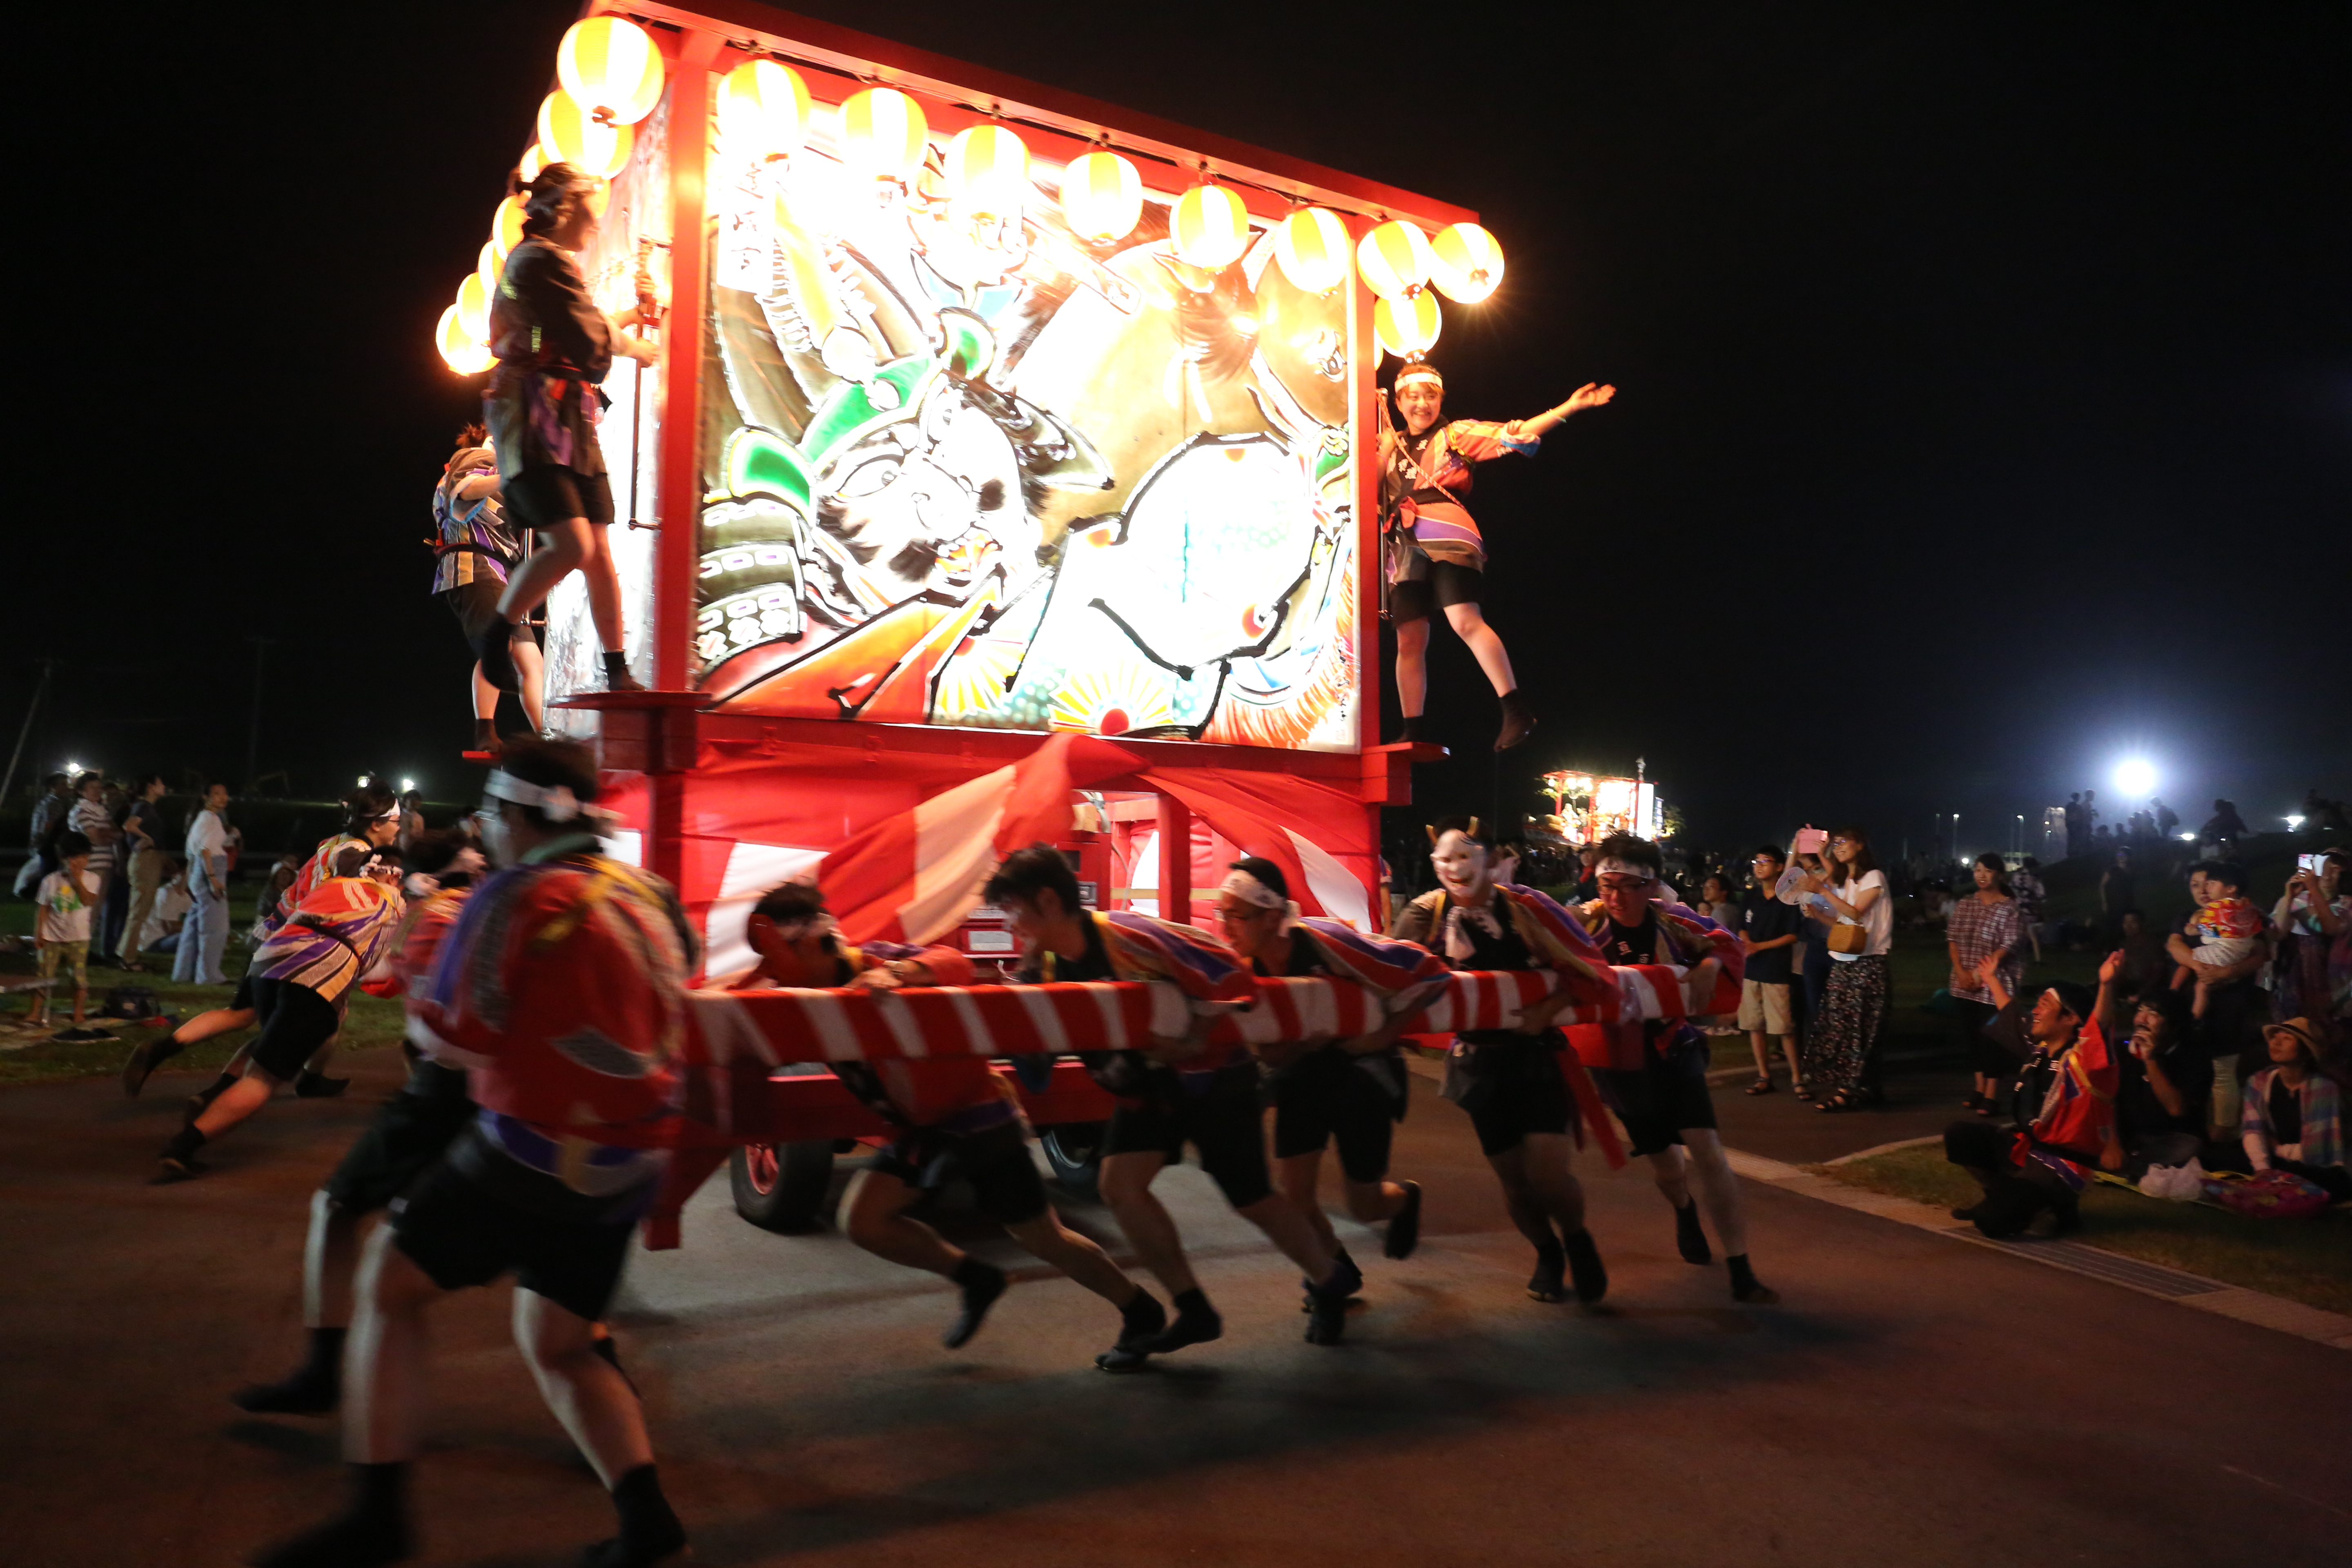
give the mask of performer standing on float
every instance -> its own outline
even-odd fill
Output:
[[[635,309],[612,318],[594,306],[573,257],[588,241],[598,220],[590,201],[598,183],[560,162],[545,168],[529,184],[523,239],[509,256],[490,310],[491,350],[499,362],[485,395],[486,418],[508,516],[538,534],[542,547],[509,579],[492,619],[474,642],[482,675],[500,690],[518,691],[521,677],[509,650],[515,630],[565,575],[583,572],[591,616],[604,652],[606,690],[644,690],[627,670],[620,586],[606,532],[615,518],[611,488],[596,430],[605,399],[599,387],[618,353],[650,365],[659,358],[656,347],[621,330],[638,320]]]
[[[1473,484],[1473,465],[1507,453],[1534,454],[1543,435],[1576,413],[1609,403],[1616,392],[1612,384],[1587,384],[1562,404],[1530,418],[1501,424],[1472,420],[1442,421],[1444,383],[1437,370],[1424,363],[1409,363],[1396,376],[1394,395],[1402,433],[1390,422],[1388,402],[1382,399],[1380,441],[1383,465],[1383,536],[1390,615],[1397,634],[1396,679],[1405,741],[1418,740],[1426,698],[1426,660],[1432,617],[1439,607],[1486,672],[1501,700],[1503,721],[1494,749],[1504,751],[1520,744],[1537,724],[1537,714],[1519,690],[1508,653],[1481,612],[1486,552],[1479,529],[1464,504]]]
[[[509,623],[499,615],[503,592],[526,554],[505,511],[495,453],[481,425],[469,425],[462,431],[432,500],[437,536],[432,592],[455,615],[469,649],[498,627],[505,627],[509,659],[517,671],[520,699],[531,733],[543,730],[543,679],[539,642],[528,617]],[[495,720],[499,689],[486,678],[478,661],[470,676],[475,752],[497,752]]]
[[[1379,997],[1390,1021],[1359,1037],[1339,1042],[1318,1037],[1258,1049],[1268,1074],[1276,1111],[1274,1149],[1278,1184],[1339,1262],[1354,1267],[1318,1201],[1319,1173],[1324,1149],[1336,1140],[1350,1217],[1366,1226],[1385,1223],[1384,1256],[1402,1261],[1417,1247],[1423,1192],[1416,1183],[1388,1181],[1393,1124],[1405,1114],[1407,1074],[1397,1043],[1402,1020],[1443,986],[1447,967],[1436,955],[1407,942],[1365,937],[1337,920],[1301,918],[1281,867],[1267,858],[1253,858],[1234,863],[1217,895],[1217,917],[1223,936],[1260,977],[1323,977],[1359,984]]]
[[[1010,1281],[1004,1271],[952,1246],[906,1212],[927,1193],[960,1177],[971,1185],[981,1208],[1025,1250],[1118,1308],[1124,1340],[1156,1334],[1168,1321],[1159,1301],[1125,1274],[1097,1243],[1061,1224],[1027,1149],[1027,1123],[1008,1079],[982,1058],[942,1057],[927,1060],[837,1061],[829,1065],[845,1088],[893,1126],[896,1139],[852,1184],[843,1200],[844,1228],[856,1245],[892,1262],[945,1276],[961,1291],[961,1309],[942,1341],[951,1350],[969,1343]],[[972,963],[953,947],[844,943],[816,887],[788,883],[765,894],[749,917],[746,937],[761,960],[755,972],[729,989],[928,986],[971,984]]]
[[[407,1491],[421,1430],[431,1310],[449,1293],[514,1274],[514,1334],[545,1401],[612,1494],[620,1531],[583,1558],[598,1568],[644,1568],[684,1551],[686,1533],[661,1491],[637,1394],[596,1346],[596,1334],[675,1140],[677,1085],[695,949],[693,933],[667,883],[599,853],[594,764],[581,747],[528,739],[511,743],[488,781],[482,822],[492,858],[507,868],[472,892],[409,1016],[409,1037],[434,1060],[467,1069],[478,1114],[365,1246],[346,1362],[344,1447],[353,1490],[342,1513],[254,1559],[265,1568],[393,1563],[415,1551]]]
[[[1454,969],[1470,971],[1553,969],[1561,978],[1550,994],[1521,1009],[1511,1029],[1464,1031],[1454,1038],[1444,1092],[1469,1112],[1482,1152],[1498,1178],[1512,1221],[1537,1250],[1537,1266],[1527,1288],[1531,1299],[1548,1303],[1563,1300],[1569,1277],[1580,1303],[1597,1304],[1606,1294],[1608,1276],[1585,1222],[1584,1195],[1570,1165],[1570,1125],[1580,1111],[1606,1150],[1615,1145],[1581,1066],[1551,1020],[1582,995],[1592,997],[1606,990],[1600,953],[1571,914],[1537,889],[1496,882],[1493,846],[1475,817],[1447,816],[1429,828],[1440,888],[1407,905],[1393,934],[1433,949]]]

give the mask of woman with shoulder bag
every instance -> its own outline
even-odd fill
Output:
[[[1883,1102],[1875,1059],[1889,995],[1888,955],[1893,937],[1893,907],[1885,874],[1878,869],[1863,829],[1848,826],[1833,833],[1829,842],[1831,867],[1827,875],[1806,876],[1801,886],[1826,900],[1833,919],[1823,938],[1833,966],[1823,997],[1822,1015],[1807,1039],[1808,1069],[1823,1112],[1853,1110],[1865,1095]]]

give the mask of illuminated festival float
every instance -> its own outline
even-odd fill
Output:
[[[1616,833],[1626,833],[1654,841],[1664,837],[1664,814],[1655,783],[1642,776],[1599,775],[1567,770],[1546,773],[1539,777],[1543,794],[1549,798],[1560,824],[1560,836],[1569,843],[1579,845],[1596,843]]]
[[[1500,282],[1501,254],[1466,210],[755,4],[593,5],[565,37],[518,175],[560,161],[605,181],[599,228],[577,260],[599,305],[658,322],[659,368],[616,367],[603,423],[632,669],[650,692],[605,695],[581,577],[569,577],[548,604],[547,690],[560,727],[593,743],[624,826],[613,847],[672,881],[706,936],[706,977],[749,967],[744,921],[761,892],[818,869],[847,937],[953,942],[982,963],[1012,956],[1013,936],[978,894],[997,853],[1039,836],[1062,845],[1094,904],[1211,923],[1198,895],[1244,853],[1281,863],[1305,912],[1383,929],[1377,812],[1409,801],[1409,747],[1377,744],[1377,362],[1426,352],[1441,330],[1439,299],[1481,300]],[[751,1002],[764,1034],[719,1121],[759,1152],[737,1162],[738,1201],[756,1209],[777,1189],[776,1150],[879,1130],[829,1076],[765,1082],[770,1066],[823,1059],[809,1016]],[[523,216],[509,195],[436,334],[453,372],[486,370],[487,303]],[[1101,1119],[1107,1100],[1069,1061],[1028,1105],[1042,1128]],[[1105,1027],[1089,1002],[1063,1048]]]

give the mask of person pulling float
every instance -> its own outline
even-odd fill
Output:
[[[482,676],[500,690],[519,691],[521,677],[509,650],[517,627],[572,570],[582,572],[610,692],[646,689],[627,670],[619,579],[605,532],[615,518],[610,482],[595,429],[605,400],[600,387],[617,353],[649,365],[659,359],[657,347],[622,330],[639,321],[636,309],[609,317],[595,305],[573,258],[593,235],[598,219],[591,200],[598,182],[559,162],[529,181],[522,240],[508,257],[490,310],[491,351],[499,362],[485,394],[486,419],[507,512],[515,522],[539,534],[541,547],[509,578],[493,617],[474,640]]]
[[[1381,400],[1383,517],[1389,614],[1397,633],[1396,683],[1403,723],[1401,740],[1416,742],[1426,700],[1426,665],[1432,615],[1439,607],[1479,663],[1501,700],[1503,719],[1494,749],[1506,751],[1521,743],[1537,724],[1537,714],[1519,690],[1509,655],[1481,611],[1486,555],[1481,531],[1463,502],[1473,485],[1473,465],[1509,453],[1533,455],[1543,435],[1576,413],[1609,403],[1615,386],[1588,382],[1563,403],[1529,418],[1500,424],[1464,419],[1443,421],[1444,381],[1434,367],[1419,361],[1407,363],[1396,377],[1393,392],[1402,433],[1391,423],[1388,400]]]

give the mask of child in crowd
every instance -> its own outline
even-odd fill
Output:
[[[2252,956],[2266,927],[2264,914],[2252,900],[2242,896],[2236,886],[2209,877],[2203,900],[2186,929],[2193,945],[2193,958],[2178,968],[2172,981],[2175,989],[2212,978],[2212,972],[2225,969]]]
[[[88,837],[70,829],[60,836],[57,846],[61,866],[43,878],[36,891],[36,935],[40,976],[54,979],[63,968],[70,969],[74,988],[72,1025],[77,1031],[85,1026],[88,993],[87,966],[93,912],[100,889],[89,872],[92,847]],[[28,1024],[45,1026],[49,1020],[51,994],[46,990],[35,992]]]

